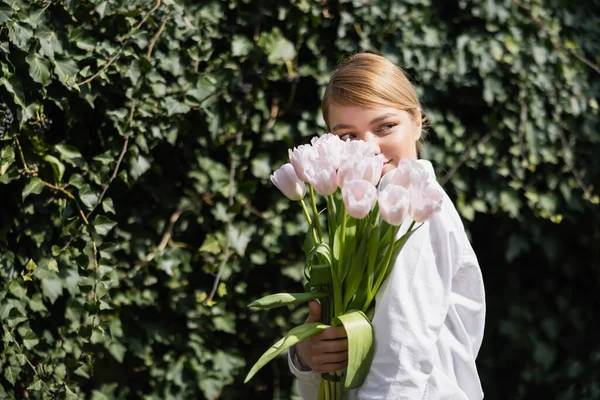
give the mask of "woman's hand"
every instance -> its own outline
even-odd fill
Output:
[[[302,370],[312,370],[321,373],[335,372],[344,368],[347,366],[348,352],[348,345],[347,336],[344,326],[332,327],[326,329],[320,333],[304,340],[295,345],[296,352],[301,364],[300,366]],[[309,306],[310,314],[305,322],[319,322],[321,319],[321,306],[314,300],[309,302]]]

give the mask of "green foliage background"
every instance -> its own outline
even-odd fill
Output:
[[[324,131],[318,101],[329,75],[342,56],[360,50],[379,51],[405,69],[417,86],[430,120],[430,136],[421,156],[433,161],[440,179],[465,220],[485,277],[488,305],[486,334],[478,361],[486,399],[600,399],[600,348],[595,295],[600,281],[600,216],[598,202],[600,176],[598,103],[600,89],[600,4],[581,0],[412,0],[292,1],[240,0],[204,1],[76,0],[42,1],[5,0],[0,3],[0,104],[0,122],[9,127],[0,139],[0,398],[182,399],[293,398],[293,382],[283,358],[264,370],[247,386],[242,378],[261,353],[288,329],[304,319],[304,310],[273,310],[266,313],[249,312],[245,304],[267,293],[301,290],[302,236],[306,227],[295,204],[286,200],[269,182],[270,172],[286,161],[286,149]],[[14,123],[7,125],[7,108],[14,114]],[[220,270],[220,282],[210,296]]]

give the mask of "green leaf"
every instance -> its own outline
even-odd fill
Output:
[[[54,271],[58,273],[59,272],[58,268],[58,264],[56,260],[55,259],[51,259],[48,263],[47,265],[48,269]]]
[[[140,155],[136,159],[132,159],[130,163],[131,167],[130,171],[131,175],[134,179],[138,179],[142,175],[150,168],[151,164],[146,158]]]
[[[249,54],[253,46],[252,42],[244,36],[240,35],[236,35],[233,40],[231,44],[231,48],[233,56],[239,57],[241,56],[245,56]]]
[[[210,233],[205,239],[202,245],[199,250],[201,252],[207,252],[213,254],[219,254],[223,251],[222,250],[221,246],[216,236],[211,234]]]
[[[80,397],[72,391],[67,385],[64,385],[65,391],[65,395],[66,393],[67,398],[77,399]]]
[[[47,86],[50,82],[50,65],[48,61],[40,57],[36,54],[32,54],[28,56],[27,55],[26,60],[29,65],[29,73],[33,80],[43,85],[43,86]]]
[[[22,340],[23,341],[23,345],[29,350],[33,349],[39,342],[39,338],[37,337],[33,331],[31,331],[25,335]]]
[[[12,8],[11,8],[4,4],[0,4],[0,24],[2,25],[11,20],[12,16]]]
[[[98,14],[101,20],[106,15],[107,9],[108,8],[110,9],[108,2],[109,1],[103,1],[95,7],[95,10]]]
[[[79,71],[77,64],[71,59],[56,59],[54,62],[55,65],[54,72],[59,78],[62,83],[65,83],[70,81],[74,81],[75,77]]]
[[[268,310],[274,308],[287,305],[293,305],[306,302],[311,300],[328,297],[328,293],[324,292],[308,292],[306,293],[281,293],[269,295],[254,301],[248,305],[248,307]]]
[[[21,369],[10,366],[7,366],[4,371],[4,376],[9,383],[13,386],[15,386],[16,380],[19,375],[21,371]]]
[[[186,94],[192,97],[201,102],[214,93],[216,86],[211,82],[207,79],[203,77],[203,78],[198,79],[195,86],[186,92]]]
[[[33,259],[29,259],[25,267],[27,271],[33,271],[37,269],[37,265]]]
[[[65,167],[63,163],[55,157],[51,155],[47,154],[44,158],[52,167],[54,172],[54,176],[56,180],[57,183],[61,182],[63,176],[65,171]]]
[[[290,330],[283,338],[278,341],[266,351],[254,365],[243,382],[246,383],[264,366],[270,361],[287,350],[290,347],[305,339],[321,332],[330,326],[317,322],[313,322],[309,323],[306,323]]]
[[[354,389],[360,387],[369,372],[373,357],[374,349],[374,340],[373,329],[371,323],[367,317],[362,311],[356,310],[352,310],[333,319],[333,324],[338,326],[343,325],[346,331],[348,339],[348,364],[344,386],[345,389]]]
[[[133,85],[137,84],[142,72],[141,69],[141,64],[140,60],[134,60],[130,65],[125,74],[131,81]]]
[[[15,155],[13,146],[5,146],[0,152],[0,176],[5,174],[9,167],[14,163],[15,159]]]
[[[63,144],[58,144],[54,147],[59,153],[62,160],[74,166],[79,167],[84,166],[85,162],[81,154],[78,149],[71,145]]]
[[[0,85],[3,85],[12,96],[15,103],[22,107],[24,110],[27,106],[24,91],[20,81],[16,76],[12,76],[8,78],[4,78],[0,79]]]
[[[29,390],[38,391],[42,389],[42,382],[39,378],[35,378],[33,382],[26,388]]]
[[[102,201],[102,205],[104,212],[109,213],[116,214],[116,211],[115,211],[113,202],[112,198],[104,198]]]
[[[228,233],[230,240],[232,249],[234,249],[240,256],[244,256],[247,247],[250,241],[252,235],[254,231],[254,227],[238,227],[232,225],[229,230]]]
[[[310,285],[313,287],[330,286],[332,283],[332,272],[330,264],[318,264],[316,265],[312,265],[310,271]]]
[[[26,47],[29,41],[33,35],[33,31],[31,27],[27,24],[23,24],[18,22],[13,23],[15,24],[9,25],[8,32],[10,41],[18,47],[22,48]]]
[[[63,286],[61,280],[54,278],[45,278],[41,280],[42,292],[45,298],[46,298],[53,304],[59,296],[61,296],[63,292]]]
[[[41,7],[37,7],[33,6],[35,7],[31,7],[29,14],[25,20],[28,24],[34,28],[38,28],[39,24],[44,22],[43,21],[43,15],[45,11],[45,8]]]
[[[55,32],[47,27],[42,27],[36,31],[36,37],[38,38],[40,45],[40,54],[45,56],[52,60],[54,60],[56,52],[60,54],[64,51],[62,46]],[[56,66],[55,68],[55,74],[56,72]]]
[[[184,114],[190,111],[190,106],[171,97],[167,97],[165,100],[164,105],[167,111],[167,115],[170,116],[177,114]]]
[[[367,260],[368,250],[373,250],[367,248],[368,240],[368,235],[363,235],[359,247],[354,252],[354,249],[350,252],[351,256],[347,257],[345,263],[350,267],[344,282],[345,286],[344,291],[344,300],[343,298],[344,309],[346,309],[351,299],[356,292],[362,280],[367,278]],[[377,249],[377,244],[374,244],[375,250]]]
[[[113,227],[117,225],[118,224],[114,221],[103,215],[99,215],[95,217],[93,224],[95,229],[97,233],[103,236],[107,234]]]
[[[108,347],[109,353],[120,363],[124,362],[123,361],[126,350],[126,347],[122,344],[118,342],[114,341],[112,341],[110,345]]]
[[[275,28],[270,32],[263,32],[260,36],[257,44],[267,52],[267,59],[269,63],[277,65],[281,64],[287,61],[292,61],[296,56],[296,50],[294,44],[284,36],[279,28]]]
[[[99,193],[92,190],[90,186],[86,184],[79,190],[78,195],[82,202],[88,209],[92,209],[97,203],[99,198]]]
[[[24,199],[31,194],[40,194],[44,187],[44,185],[40,179],[36,177],[34,177],[26,184],[22,192],[22,200],[26,200]]]
[[[9,286],[9,292],[17,298],[22,299],[26,297],[27,292],[26,288],[22,286],[22,284],[20,280],[12,280]]]

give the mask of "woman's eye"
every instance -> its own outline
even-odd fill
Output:
[[[340,139],[344,141],[349,140],[351,140],[357,137],[353,134],[349,133],[346,134],[340,135]]]
[[[379,131],[386,131],[391,129],[397,125],[394,123],[387,123],[389,124],[385,124],[380,127]]]

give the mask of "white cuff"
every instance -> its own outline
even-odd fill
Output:
[[[312,384],[318,387],[320,379],[320,375],[313,370],[307,371],[303,371],[300,369],[299,360],[295,350],[295,346],[291,346],[288,351],[288,363],[290,371],[297,377],[300,381]]]

